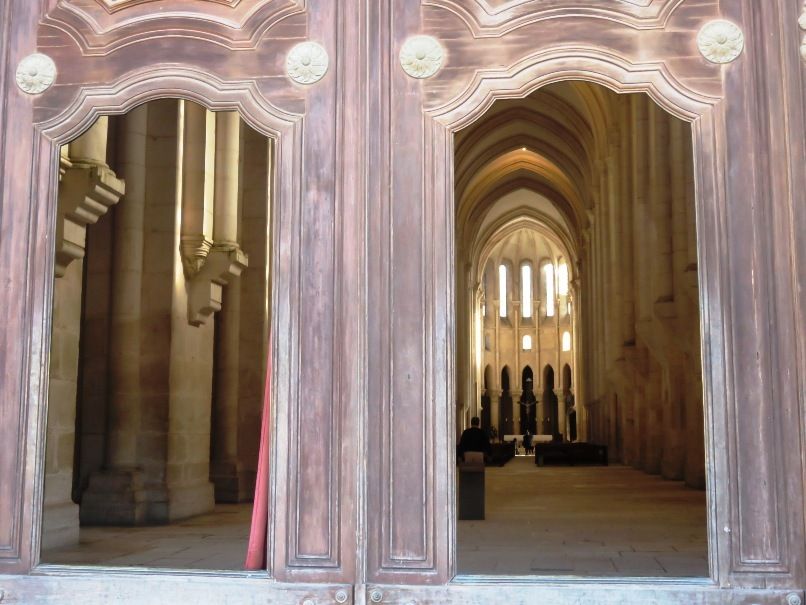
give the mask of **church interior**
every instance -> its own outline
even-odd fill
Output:
[[[707,576],[705,472],[694,180],[690,125],[662,109],[645,93],[619,95],[597,84],[570,81],[548,85],[523,98],[497,100],[482,118],[458,133],[455,142],[457,372],[457,436],[478,416],[492,443],[492,463],[486,467],[486,520],[458,520],[458,570],[460,574],[542,574],[654,576]],[[596,445],[604,459],[577,457],[586,444]]]
[[[456,436],[478,416],[500,463],[486,467],[486,520],[458,521],[458,574],[549,575],[707,576],[706,503],[694,178],[690,125],[663,110],[645,93],[619,95],[599,85],[571,81],[548,85],[523,98],[496,101],[485,115],[455,136]],[[166,99],[146,103],[121,116],[105,116],[62,151],[55,245],[55,271],[41,561],[54,564],[240,570],[245,556],[257,464],[271,312],[272,141],[233,112],[210,111],[190,101]],[[537,464],[537,451],[526,451],[522,438],[528,432],[535,448],[589,443],[604,449],[606,465]]]

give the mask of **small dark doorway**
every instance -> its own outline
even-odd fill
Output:
[[[499,423],[500,427],[500,434],[502,437],[507,434],[514,434],[513,406],[513,402],[510,390],[509,368],[505,366],[502,371],[501,378],[501,384],[500,417]]]
[[[484,370],[483,381],[483,387],[480,402],[481,412],[480,410],[481,426],[489,435],[491,432],[492,426],[492,420],[491,401],[490,390],[492,383],[492,369],[490,365],[487,365]]]
[[[527,431],[532,434],[537,433],[537,400],[534,391],[534,387],[533,372],[530,366],[526,365],[522,372],[522,384],[523,390],[519,401],[520,407],[520,433],[524,435]]]

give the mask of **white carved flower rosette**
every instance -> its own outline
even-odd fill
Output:
[[[329,66],[329,58],[327,52],[323,46],[314,42],[303,42],[293,47],[287,56],[286,63],[287,74],[292,80],[300,84],[307,85],[317,82],[325,75]]]
[[[742,31],[737,25],[729,21],[721,20],[708,22],[699,32],[697,38],[698,47],[704,58],[713,63],[720,64],[727,64],[738,58],[744,47],[744,39]]]
[[[444,59],[444,52],[440,43],[433,36],[419,35],[408,38],[402,46],[399,57],[402,68],[410,77],[421,79],[428,78],[436,74],[442,66]]]
[[[56,79],[57,71],[56,66],[52,59],[46,55],[39,53],[35,53],[25,57],[20,61],[16,73],[16,81],[20,89],[26,93],[34,95],[42,93],[50,87]]]

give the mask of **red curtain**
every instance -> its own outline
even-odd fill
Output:
[[[258,465],[255,489],[253,512],[245,566],[245,570],[259,570],[266,569],[267,537],[269,490],[270,438],[270,414],[271,404],[270,400],[271,386],[271,354],[272,346],[271,339],[269,339],[268,357],[265,386]]]

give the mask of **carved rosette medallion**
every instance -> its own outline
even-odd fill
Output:
[[[736,24],[723,20],[716,20],[708,23],[702,27],[697,36],[697,42],[700,52],[708,61],[718,64],[727,64],[738,58],[744,47],[744,39],[742,31]]]
[[[55,80],[57,74],[56,65],[50,57],[44,54],[38,53],[34,53],[21,60],[16,71],[16,81],[20,89],[26,93],[33,95],[42,93],[50,87]]]
[[[444,52],[440,43],[433,36],[419,35],[408,38],[402,46],[399,57],[404,70],[410,77],[421,79],[428,78],[437,73],[442,66],[444,59]]]
[[[287,56],[286,67],[288,76],[294,81],[300,84],[307,85],[312,84],[320,80],[328,70],[329,60],[327,52],[323,46],[314,42],[303,42],[293,47]]]

